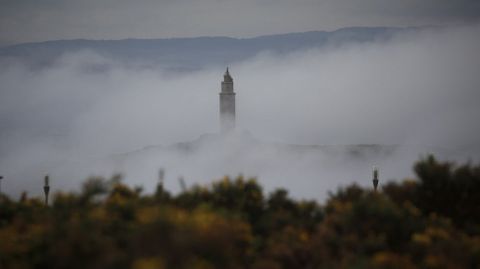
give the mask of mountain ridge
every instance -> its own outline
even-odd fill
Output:
[[[311,31],[259,36],[246,38],[238,38],[222,36],[211,36],[195,37],[148,39],[129,38],[116,40],[101,40],[79,39],[53,40],[40,42],[16,44],[0,48],[0,60],[13,61],[19,61],[29,66],[38,67],[48,67],[53,65],[66,54],[90,51],[102,57],[127,65],[139,65],[149,67],[177,70],[195,70],[214,65],[224,66],[253,57],[262,52],[266,51],[283,54],[301,50],[348,44],[371,42],[391,39],[396,33],[416,31],[420,28],[408,27],[403,28],[395,27],[350,27],[329,31]]]
[[[156,41],[179,40],[206,39],[223,39],[244,40],[248,40],[261,38],[278,37],[289,36],[293,35],[314,34],[321,34],[338,33],[347,31],[368,30],[411,30],[420,29],[424,27],[395,27],[373,26],[367,26],[363,27],[359,26],[353,26],[351,27],[345,27],[330,31],[322,30],[314,30],[306,31],[271,34],[260,35],[249,37],[233,37],[222,35],[215,35],[209,36],[209,35],[186,37],[170,37],[148,38],[133,38],[129,37],[116,39],[95,39],[83,38],[61,39],[46,40],[42,41],[27,42],[23,42],[5,45],[0,48],[0,50],[5,48],[21,46],[25,45],[42,44],[59,42],[82,41],[104,42],[113,41],[134,41],[138,40],[147,41]]]

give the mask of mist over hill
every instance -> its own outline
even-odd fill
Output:
[[[390,40],[397,33],[414,31],[418,28],[368,27],[351,27],[330,32],[324,31],[315,31],[300,33],[291,33],[276,35],[269,35],[250,38],[210,37],[158,39],[92,40],[79,39],[75,40],[64,40],[19,44],[0,48],[0,60],[19,61],[36,68],[48,67],[54,65],[59,58],[67,54],[85,51],[89,51],[126,66],[146,68],[160,68],[172,71],[191,71],[213,66],[224,66],[251,58],[260,53],[266,51],[276,54],[284,54],[307,49],[331,46],[341,46],[369,42]],[[92,70],[97,72],[108,68],[108,65],[91,65]]]
[[[286,186],[293,197],[315,199],[321,201],[327,198],[327,191],[334,190],[339,186],[345,186],[352,182],[371,189],[371,174],[373,166],[381,167],[382,185],[395,178],[400,179],[413,176],[411,169],[412,162],[426,154],[433,154],[441,159],[460,158],[464,155],[460,152],[446,148],[408,145],[359,145],[306,145],[282,143],[259,139],[246,130],[225,134],[214,133],[202,135],[190,141],[185,141],[168,145],[152,145],[132,151],[113,155],[101,160],[103,165],[115,171],[125,171],[130,183],[144,187],[148,190],[154,190],[159,170],[164,170],[166,188],[176,193],[182,190],[178,181],[181,177],[188,187],[224,177],[241,175],[256,178],[263,184],[267,192]]]

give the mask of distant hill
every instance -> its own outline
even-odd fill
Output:
[[[124,173],[136,184],[141,184],[148,189],[154,189],[153,181],[141,180],[156,177],[159,168],[165,169],[168,175],[168,189],[179,191],[176,179],[180,176],[184,177],[188,184],[197,183],[206,183],[213,178],[219,178],[225,175],[234,176],[240,174],[257,177],[268,191],[280,186],[286,186],[295,197],[307,197],[322,200],[326,198],[326,190],[334,190],[340,186],[355,182],[362,185],[371,186],[371,169],[374,165],[380,167],[382,181],[409,176],[406,171],[411,171],[411,163],[425,153],[430,153],[443,159],[456,154],[455,150],[427,146],[409,145],[352,144],[348,145],[301,145],[267,141],[258,139],[247,131],[239,131],[225,136],[218,134],[205,134],[193,140],[167,145],[153,145],[133,151],[112,155],[100,161],[106,165]],[[302,180],[297,180],[299,173]]]
[[[115,155],[114,158],[127,158],[132,156],[155,152],[159,153],[163,151],[175,151],[181,154],[190,154],[200,152],[206,148],[228,148],[233,146],[246,152],[261,149],[273,150],[287,154],[301,155],[304,154],[324,154],[332,156],[338,156],[361,159],[376,156],[386,157],[392,154],[401,146],[397,145],[363,144],[341,145],[309,145],[289,144],[274,142],[262,141],[257,139],[248,131],[242,130],[225,136],[218,133],[204,134],[194,140],[176,143],[167,146],[159,145],[154,145],[126,153]]]
[[[158,67],[170,70],[183,71],[194,70],[213,65],[226,65],[255,56],[260,52],[285,53],[305,49],[369,42],[389,39],[398,32],[415,31],[417,28],[360,27],[351,27],[329,32],[319,31],[262,36],[251,38],[208,37],[157,39],[92,40],[83,39],[50,41],[35,43],[18,44],[0,48],[0,61],[20,61],[32,67],[39,68],[51,66],[62,56],[68,53],[74,53],[84,51],[91,51],[115,62],[138,67]]]

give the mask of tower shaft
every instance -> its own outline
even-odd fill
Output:
[[[233,86],[233,80],[231,77],[227,67],[227,71],[224,75],[224,80],[221,84],[220,101],[220,127],[221,133],[227,133],[235,129],[235,94]]]

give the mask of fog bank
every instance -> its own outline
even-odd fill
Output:
[[[49,172],[55,189],[75,189],[87,176],[96,174],[108,176],[116,172],[124,173],[127,183],[144,185],[149,192],[156,182],[159,167],[166,169],[168,189],[178,190],[177,176],[183,175],[188,184],[208,182],[225,174],[255,176],[269,189],[280,186],[287,188],[297,197],[324,199],[328,190],[350,183],[369,184],[371,165],[379,165],[382,180],[411,176],[411,165],[421,155],[432,151],[445,159],[478,162],[480,143],[479,129],[480,61],[480,26],[468,26],[437,29],[398,35],[391,40],[298,51],[281,55],[266,51],[252,58],[233,63],[230,67],[237,94],[237,126],[253,135],[255,143],[243,137],[218,143],[200,139],[200,146],[190,154],[170,148],[141,151],[119,161],[118,156],[152,145],[166,146],[180,142],[193,141],[205,133],[215,133],[218,129],[218,97],[224,66],[215,66],[188,73],[164,72],[160,69],[143,69],[127,68],[89,51],[65,55],[52,68],[36,70],[15,63],[0,70],[0,173],[6,178],[2,183],[2,190],[15,197],[23,189],[34,195],[41,193],[42,177]],[[286,144],[309,145],[349,145],[364,144],[397,145],[390,151],[370,152],[355,158],[340,146],[333,151],[318,150],[293,152],[283,149]]]

